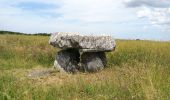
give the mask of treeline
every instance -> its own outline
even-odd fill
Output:
[[[28,33],[14,32],[8,31],[0,31],[0,34],[5,34],[18,35],[27,35],[40,36],[50,36],[50,33],[36,33],[32,34]]]

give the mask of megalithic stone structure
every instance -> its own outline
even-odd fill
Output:
[[[54,67],[60,71],[64,71],[73,73],[79,71],[95,72],[100,70],[104,68],[106,65],[107,61],[106,57],[105,52],[109,52],[115,50],[116,44],[114,39],[110,36],[92,36],[82,35],[75,33],[69,33],[59,32],[51,35],[49,42],[49,44],[57,48],[58,48],[62,49],[56,54],[56,58],[54,63]]]

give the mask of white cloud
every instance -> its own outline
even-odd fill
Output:
[[[70,32],[81,32],[90,34],[92,33],[96,33],[102,34],[100,33],[111,34],[119,38],[137,38],[141,37],[149,39],[153,32],[157,34],[162,33],[158,28],[152,26],[158,26],[165,29],[169,32],[170,28],[168,24],[169,22],[169,9],[165,2],[162,4],[157,0],[0,0],[0,30],[18,31],[23,32],[31,33],[40,32],[55,32],[59,31]],[[144,1],[146,2],[137,6],[130,6],[135,9],[129,9],[124,5],[132,1]],[[36,9],[31,8],[28,4],[25,8],[25,3],[34,4],[34,8],[37,3],[40,8]],[[41,7],[41,4],[45,6],[46,5],[52,5],[52,7],[45,9],[47,7]],[[159,36],[154,35],[152,39],[158,38],[159,40]],[[148,24],[149,21],[152,25]],[[123,1],[126,1],[126,3],[123,3]],[[148,23],[146,19],[149,19]],[[149,32],[151,35],[147,35]],[[137,16],[135,15],[137,11]],[[161,4],[160,6],[157,4]],[[161,0],[164,1],[168,0]]]
[[[60,31],[72,31],[93,32],[114,32],[113,27],[114,26],[110,26],[111,24],[127,22],[132,20],[136,20],[136,16],[135,18],[134,15],[129,13],[131,11],[125,11],[123,3],[122,5],[122,0],[91,0],[14,0],[16,1],[10,0],[1,0],[0,3],[0,28],[3,27],[7,27],[5,28],[18,31],[29,32],[35,32],[39,31],[43,32]],[[23,2],[30,2],[44,4],[51,4],[56,6],[56,8],[46,9],[41,9],[37,11],[33,9],[34,10],[26,10],[17,6],[15,6]]]
[[[135,8],[138,7],[137,16],[140,18],[144,18],[148,19],[150,23],[154,26],[158,27],[167,31],[170,29],[170,1],[168,0],[128,0],[130,1],[126,1],[126,3],[125,3],[127,7],[131,7]]]
[[[78,0],[67,0],[64,2],[64,6],[60,9],[58,9],[64,13],[64,17],[63,17],[64,19],[75,20],[79,20],[85,22],[100,22],[113,21],[115,17],[117,17],[116,13],[119,14],[121,14],[118,12],[120,12],[118,7],[116,7],[121,5],[120,1],[109,0],[105,0],[103,3],[103,0],[80,0],[82,1]],[[117,16],[120,17],[122,16]]]
[[[0,14],[2,15],[11,14],[21,14],[25,15],[27,13],[31,13],[13,5],[16,5],[23,2],[35,2],[39,3],[52,4],[57,6],[60,5],[60,7],[55,9],[50,9],[46,10],[44,9],[40,11],[43,12],[48,12],[56,14],[54,13],[59,13],[63,14],[62,19],[65,20],[77,20],[85,22],[97,22],[108,21],[112,21],[116,18],[119,18],[126,19],[120,16],[125,12],[120,12],[120,10],[122,7],[121,1],[109,0],[105,0],[103,3],[103,0],[65,0],[56,0],[58,1],[50,0],[17,0],[12,2],[12,0],[3,0],[1,1],[0,2],[1,10]],[[35,12],[35,10],[32,10],[32,12]]]
[[[148,18],[151,24],[155,25],[156,26],[161,27],[165,29],[170,28],[170,8],[154,8],[156,9],[146,8],[145,7],[143,8],[137,12],[138,17],[143,18]]]
[[[125,0],[125,3],[127,7],[136,7],[147,6],[152,7],[165,8],[170,7],[170,1],[168,0]]]

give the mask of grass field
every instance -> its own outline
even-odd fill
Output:
[[[59,100],[77,100],[81,99],[88,100],[170,100],[170,42],[158,42],[146,41],[124,40],[117,40],[117,47],[115,52],[107,53],[108,62],[108,66],[103,70],[97,73],[88,73],[66,74],[55,72],[49,76],[38,78],[31,78],[27,76],[29,71],[46,69],[52,67],[55,56],[57,50],[48,44],[49,36],[35,36],[13,35],[0,35],[0,100]]]

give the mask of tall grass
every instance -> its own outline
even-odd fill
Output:
[[[56,50],[49,45],[48,44],[48,37],[44,36],[33,36],[7,35],[0,35],[0,53],[1,51],[0,60],[0,69],[5,69],[22,68],[31,68],[40,65],[45,67],[49,67],[52,66],[54,59]]]
[[[52,100],[63,99],[70,100],[81,99],[88,100],[86,99],[103,100],[166,100],[170,100],[170,42],[162,42],[126,40],[126,41],[121,40],[117,40],[117,46],[116,51],[107,54],[108,62],[108,66],[103,70],[97,73],[86,73],[70,74],[54,73],[50,76],[39,78],[31,78],[27,77],[27,72],[34,70],[37,66],[41,66],[41,69],[46,68],[52,67],[55,55],[57,50],[49,45],[48,44],[49,36],[31,36],[9,35],[0,35],[0,100],[8,100],[12,99],[19,100],[38,100],[36,99],[45,100]]]

